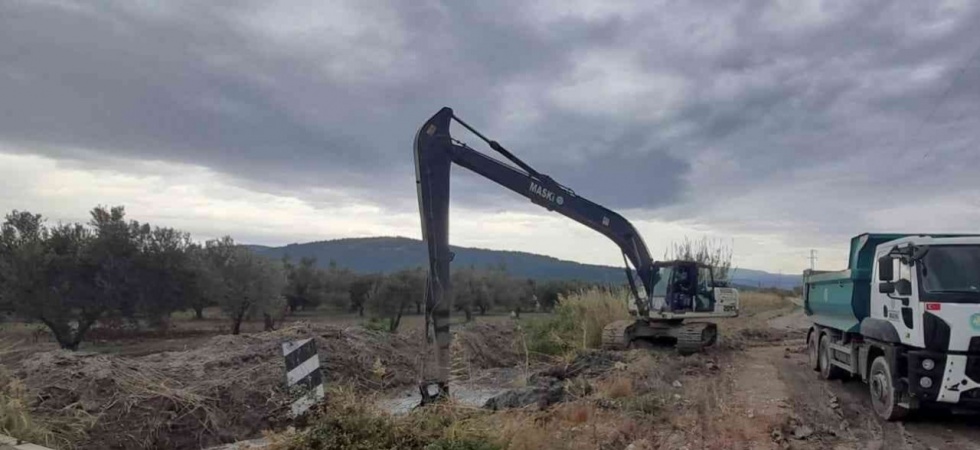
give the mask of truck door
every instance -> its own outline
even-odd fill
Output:
[[[893,276],[891,281],[896,288],[892,293],[882,293],[876,288],[872,288],[872,317],[880,315],[893,325],[898,333],[903,344],[921,346],[922,337],[920,304],[917,300],[917,280],[914,274],[915,268],[898,258],[892,258]]]

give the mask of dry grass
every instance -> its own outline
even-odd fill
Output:
[[[599,390],[605,398],[614,399],[632,397],[634,393],[633,379],[625,376],[616,376],[607,380],[599,386]]]
[[[631,443],[638,442],[651,438],[655,435],[656,424],[649,418],[638,420],[623,414],[622,411],[600,408],[592,401],[583,400],[558,406],[551,410],[535,412],[521,411],[508,411],[487,417],[487,421],[494,424],[496,442],[505,450],[559,450],[583,450],[627,448]]]
[[[780,309],[792,307],[793,303],[786,297],[770,292],[748,291],[739,292],[739,301],[741,311],[747,314],[756,314],[760,312]]]
[[[564,421],[575,424],[580,424],[588,422],[594,415],[595,408],[590,405],[576,404],[572,404],[559,409],[559,413],[562,417]]]
[[[480,420],[491,413],[476,408],[460,406],[452,401],[427,407],[402,416],[394,416],[378,411],[371,398],[366,398],[361,390],[348,387],[331,387],[327,397],[327,402],[316,416],[312,418],[308,428],[295,434],[274,436],[272,450],[327,449],[352,449],[457,450],[501,450],[501,446],[486,437],[492,432],[488,423]]]
[[[586,291],[570,295],[562,298],[557,311],[559,315],[567,315],[571,319],[579,323],[582,331],[582,339],[581,348],[597,348],[601,346],[602,331],[605,326],[615,321],[630,318],[627,306],[627,298],[624,291],[612,291],[600,289],[591,289]]]
[[[29,442],[49,446],[56,445],[55,434],[45,426],[34,420],[30,413],[26,402],[27,396],[27,391],[25,386],[21,381],[11,377],[4,373],[0,372],[0,432],[9,436]]]

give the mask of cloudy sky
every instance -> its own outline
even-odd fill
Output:
[[[672,240],[705,236],[733,244],[737,266],[789,273],[803,269],[809,249],[817,249],[820,269],[842,267],[848,238],[864,231],[980,231],[980,4],[969,1],[776,1],[772,2],[616,1],[241,1],[236,2],[0,0],[0,209],[38,211],[54,221],[83,221],[94,204],[125,205],[132,219],[186,229],[200,239],[229,234],[246,243],[276,244],[383,234],[420,237],[411,148],[414,131],[442,106],[453,106],[457,114],[563,184],[633,220],[657,257]],[[621,264],[619,251],[602,237],[458,168],[453,177],[453,244],[529,251],[591,263]],[[458,129],[455,136],[476,147],[478,140]]]

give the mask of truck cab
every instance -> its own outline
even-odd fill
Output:
[[[868,383],[875,411],[886,420],[899,420],[925,402],[951,406],[980,406],[980,248],[980,235],[900,234],[863,234],[852,239],[848,269],[840,272],[804,272],[804,310],[813,323],[807,338],[811,367],[826,379],[855,376]]]
[[[947,237],[912,236],[878,245],[875,251],[874,272],[877,276],[871,294],[871,319],[887,322],[894,330],[893,339],[908,349],[906,354],[911,393],[918,399],[950,403],[961,403],[961,395],[971,402],[980,401],[980,382],[980,323],[980,237]]]

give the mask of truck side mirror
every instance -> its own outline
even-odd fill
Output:
[[[911,281],[904,279],[900,279],[894,283],[896,293],[900,296],[909,296],[912,294]]]
[[[885,281],[878,284],[879,293],[886,294],[893,294],[895,291],[895,284],[889,281]]]
[[[879,281],[890,281],[894,278],[893,269],[893,259],[889,256],[886,255],[878,259],[878,277]]]

